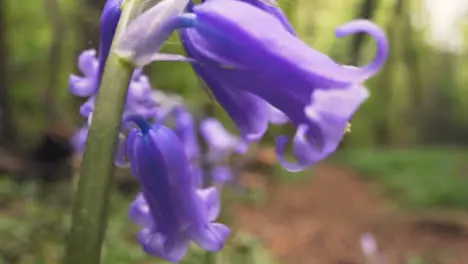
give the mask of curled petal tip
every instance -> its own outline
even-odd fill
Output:
[[[368,20],[362,19],[358,19],[345,24],[337,28],[335,31],[336,36],[341,38],[351,34],[362,33],[367,33],[376,40],[377,46],[377,52],[375,58],[368,64],[362,67],[357,69],[362,72],[367,79],[376,73],[382,68],[388,57],[389,51],[389,46],[387,37],[385,33],[379,26],[372,22]]]
[[[85,97],[90,96],[93,92],[94,91],[93,87],[93,83],[92,79],[84,77],[80,77],[75,75],[70,75],[69,80],[69,86],[70,92],[74,95],[81,97]]]
[[[142,193],[138,194],[136,199],[134,200],[130,206],[129,211],[129,216],[132,221],[136,224],[143,227],[152,227],[153,223],[153,218],[151,217],[151,213],[149,208],[144,198]]]
[[[214,252],[220,251],[224,247],[225,243],[231,232],[231,230],[226,226],[222,224],[218,223],[209,223],[205,228],[204,233],[193,239],[199,246],[207,251]]]
[[[299,172],[304,170],[314,164],[308,164],[294,163],[287,161],[284,154],[287,146],[290,139],[286,136],[279,136],[276,141],[276,151],[278,159],[280,164],[286,171],[291,172]]]

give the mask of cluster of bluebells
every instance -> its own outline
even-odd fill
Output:
[[[115,164],[120,167],[130,166],[133,174],[142,185],[142,190],[130,207],[130,218],[142,228],[137,236],[144,250],[153,255],[172,261],[178,261],[185,255],[189,241],[193,240],[206,250],[217,251],[221,249],[230,231],[226,226],[215,222],[220,210],[219,188],[211,187],[205,188],[205,173],[210,181],[220,186],[233,178],[233,173],[229,166],[229,160],[233,153],[244,153],[249,146],[240,138],[229,132],[217,119],[210,117],[204,119],[198,124],[180,97],[166,94],[152,88],[148,78],[141,70],[136,70],[133,75],[129,84],[121,131],[115,156]],[[70,90],[74,95],[88,98],[79,111],[88,122],[76,131],[72,139],[76,152],[83,152],[94,109],[95,90],[90,89],[96,76],[99,63],[95,50],[86,50],[79,55],[78,66],[83,76],[71,75],[69,83]],[[199,133],[207,144],[206,154],[202,152],[198,140]],[[211,171],[203,172],[202,166],[209,163]],[[139,127],[135,129],[132,123]],[[185,230],[180,228],[186,226]]]
[[[141,192],[131,206],[129,215],[142,228],[137,237],[143,249],[150,254],[175,262],[183,258],[191,240],[207,251],[217,251],[222,248],[230,232],[226,226],[215,222],[220,210],[219,189],[203,185],[203,171],[199,160],[205,160],[213,164],[211,176],[219,180],[229,179],[231,172],[226,161],[232,153],[245,153],[250,142],[259,141],[267,131],[269,125],[291,123],[297,127],[292,143],[292,149],[296,162],[287,161],[283,155],[290,140],[287,136],[279,136],[275,144],[279,162],[288,171],[300,171],[326,158],[336,150],[345,133],[356,110],[370,95],[363,83],[379,71],[388,56],[388,44],[384,32],[370,21],[355,20],[335,30],[338,37],[361,32],[370,34],[377,42],[377,54],[370,64],[360,67],[338,64],[326,55],[310,47],[296,35],[294,29],[274,0],[208,0],[196,5],[190,0],[183,0],[141,1],[126,5],[134,0],[107,0],[101,18],[101,41],[97,59],[95,51],[84,51],[79,58],[79,67],[84,76],[70,76],[70,87],[73,94],[89,98],[81,108],[81,113],[89,122],[77,132],[74,142],[77,149],[83,150],[94,107],[94,99],[97,94],[105,63],[110,51],[137,66],[130,82],[115,159],[117,165],[129,165],[132,173],[141,185]],[[211,118],[203,120],[199,127],[181,99],[152,89],[148,79],[141,70],[146,64],[164,60],[189,62],[194,71],[207,85],[217,102],[221,105],[237,126],[240,136],[236,137],[225,130],[220,122]],[[186,56],[159,53],[160,47],[174,31],[178,32]],[[123,8],[139,4],[142,6],[118,35],[114,36]],[[197,140],[199,131],[209,145],[207,153],[201,153]],[[174,124],[171,129],[167,124],[172,119]],[[114,50],[110,50],[112,40],[115,44]]]

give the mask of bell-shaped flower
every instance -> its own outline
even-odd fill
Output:
[[[217,100],[225,109],[237,125],[245,138],[250,139],[260,138],[265,131],[270,120],[269,104],[288,117],[293,124],[301,127],[294,141],[294,151],[298,164],[284,161],[284,147],[287,142],[284,137],[279,138],[277,145],[281,163],[287,170],[296,171],[311,165],[323,159],[336,150],[348,123],[357,108],[369,96],[362,83],[379,71],[388,56],[388,43],[384,32],[370,21],[357,20],[340,27],[335,31],[338,37],[360,32],[369,33],[377,42],[377,55],[373,61],[367,65],[359,68],[338,64],[326,55],[312,48],[285,28],[283,22],[263,9],[244,1],[234,0],[218,0],[205,2],[193,7],[193,13],[182,15],[180,24],[185,27],[180,30],[181,40],[189,57],[197,62],[192,65],[194,69],[210,88]],[[307,113],[306,108],[317,108],[321,109],[314,115]]]
[[[193,241],[206,251],[220,251],[231,231],[226,226],[215,222],[220,210],[219,194],[215,188],[211,188],[200,190],[194,185],[188,160],[182,142],[169,128],[158,124],[151,126],[141,117],[134,116],[127,119],[135,122],[140,127],[130,132],[127,144],[127,151],[132,172],[141,184],[142,194],[135,200],[130,209],[130,217],[143,228],[138,234],[139,242],[144,250],[150,254],[174,262],[180,261],[185,255],[188,249],[190,241]]]

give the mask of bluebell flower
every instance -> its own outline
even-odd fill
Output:
[[[190,166],[181,141],[170,129],[161,125],[150,126],[142,117],[132,117],[128,119],[137,123],[139,127],[130,132],[127,143],[127,150],[132,172],[141,184],[142,193],[137,198],[130,208],[130,217],[138,224],[142,226],[142,230],[138,234],[138,240],[144,250],[150,254],[174,262],[180,261],[186,254],[190,241],[193,241],[206,251],[218,251],[222,249],[226,240],[230,233],[230,229],[219,223],[214,222],[220,212],[219,195],[216,188],[198,190],[191,180]]]
[[[184,28],[180,30],[181,40],[189,57],[197,62],[192,64],[194,69],[210,88],[217,100],[225,109],[239,128],[244,138],[253,140],[261,138],[267,129],[270,118],[269,103],[288,118],[299,129],[293,141],[293,149],[297,163],[287,162],[284,158],[284,149],[288,142],[286,136],[279,137],[277,141],[277,149],[281,164],[288,170],[293,171],[301,170],[323,159],[336,150],[350,119],[359,106],[368,96],[368,90],[361,84],[379,71],[388,56],[388,45],[385,33],[369,21],[355,20],[335,30],[338,37],[342,37],[359,32],[369,33],[377,42],[377,55],[373,61],[367,65],[359,68],[345,65],[340,65],[324,54],[310,47],[288,30],[283,21],[269,12],[246,1],[232,0],[208,1],[194,7],[192,13],[181,16],[181,24]]]
[[[78,64],[80,70],[84,76],[71,75],[69,81],[70,91],[75,95],[82,97],[88,97],[88,99],[80,108],[80,114],[87,119],[87,123],[76,131],[72,139],[72,143],[76,151],[80,153],[84,151],[89,128],[92,121],[92,116],[94,109],[95,98],[97,94],[93,87],[94,87],[98,69],[100,64],[96,56],[95,50],[86,50],[79,55]],[[150,119],[154,117],[158,110],[158,105],[155,97],[148,77],[142,74],[141,68],[134,71],[133,75],[130,82],[123,117],[131,115],[140,115],[146,118]],[[125,157],[123,152],[125,139],[121,133],[119,140],[115,161],[116,165],[121,166],[126,166]],[[129,129],[124,126],[122,126],[122,133]]]

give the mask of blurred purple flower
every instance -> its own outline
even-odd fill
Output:
[[[85,148],[85,144],[87,137],[89,128],[87,127],[89,126],[82,126],[82,127],[77,130],[76,130],[71,139],[71,142],[75,152],[79,152],[79,153],[83,152]]]
[[[217,165],[213,166],[210,172],[212,179],[215,184],[224,184],[224,183],[232,181],[234,178],[233,171],[231,167],[227,165],[223,166],[224,165]]]
[[[97,70],[100,64],[97,59],[95,50],[86,50],[79,55],[78,64],[80,70],[84,76],[71,75],[69,83],[71,93],[81,97],[88,97],[88,99],[80,108],[80,114],[87,119],[87,125],[79,129],[72,140],[74,146],[76,151],[80,152],[84,151],[87,134],[92,121],[92,115],[94,108],[96,93],[94,86],[97,74]],[[129,85],[129,89],[124,110],[124,114],[123,118],[130,115],[140,115],[146,118],[153,118],[156,114],[158,106],[155,98],[153,95],[153,90],[147,76],[143,75],[141,69],[134,70],[134,72]],[[116,153],[116,164],[122,166],[124,165],[122,154]],[[122,150],[124,141],[120,139],[117,150]]]
[[[241,153],[245,153],[248,149],[248,144],[240,138],[231,133],[217,120],[213,118],[206,118],[201,122],[200,126],[200,130],[203,137],[207,143],[208,147],[207,160],[213,162],[218,162],[222,161],[228,157],[234,152]]]
[[[190,166],[181,141],[171,130],[161,125],[150,126],[143,118],[136,116],[128,118],[140,127],[130,132],[127,147],[128,155],[132,171],[141,184],[142,192],[131,206],[130,211],[130,216],[134,222],[142,226],[142,230],[138,234],[139,243],[147,253],[173,262],[178,262],[184,257],[188,249],[190,241],[193,241],[206,251],[220,251],[231,231],[226,226],[214,222],[220,211],[219,195],[216,188],[198,190],[192,181]]]
[[[85,125],[80,128],[76,130],[72,137],[71,142],[75,152],[80,153],[84,152],[87,138],[89,130],[89,125]],[[126,154],[126,136],[120,133],[118,138],[117,149],[115,154],[114,161],[115,165],[119,167],[128,167],[128,162]]]
[[[86,50],[81,53],[78,58],[78,66],[79,70],[83,73],[83,77],[78,76],[72,74],[69,79],[69,85],[71,93],[74,95],[82,97],[87,97],[94,93],[94,89],[97,72],[99,65],[98,61],[96,58],[96,52],[93,48],[89,50]]]
[[[121,7],[123,0],[107,0],[101,15],[101,32],[98,59],[96,56],[96,50],[85,50],[79,57],[78,64],[79,70],[83,73],[83,77],[72,75],[70,77],[69,84],[72,94],[82,97],[88,97],[95,93],[99,87],[101,80],[105,63],[107,59],[112,41],[121,13]]]
[[[210,88],[218,101],[225,109],[239,128],[243,137],[248,140],[258,140],[263,136],[271,120],[269,104],[288,117],[291,122],[299,127],[293,142],[293,149],[297,163],[285,162],[284,151],[289,139],[283,136],[277,139],[277,149],[281,164],[289,171],[299,171],[320,161],[335,151],[342,138],[349,121],[361,103],[368,97],[368,92],[361,84],[380,70],[388,55],[388,46],[385,34],[380,28],[368,21],[358,20],[349,23],[336,30],[337,37],[342,37],[359,32],[369,33],[377,42],[378,49],[376,58],[369,64],[361,68],[339,65],[327,56],[312,48],[291,33],[281,16],[273,15],[267,6],[259,7],[260,1],[217,0],[205,2],[192,8],[194,13],[182,15],[181,23],[185,28],[180,30],[181,39],[188,56],[199,63],[192,64],[194,69]]]
[[[186,154],[190,162],[198,160],[200,156],[200,152],[199,143],[197,137],[196,126],[196,122],[193,118],[191,114],[186,108],[182,106],[178,106],[173,109],[173,116],[175,120],[174,132],[179,138],[182,142],[184,146]]]
[[[377,252],[377,245],[375,239],[373,235],[369,233],[366,233],[362,235],[360,239],[361,249],[363,253],[366,257],[369,257],[375,255]]]
[[[379,252],[376,240],[374,236],[370,233],[365,233],[361,236],[360,240],[361,250],[363,254],[367,259],[369,263],[376,264],[382,264],[386,263],[384,256]]]

